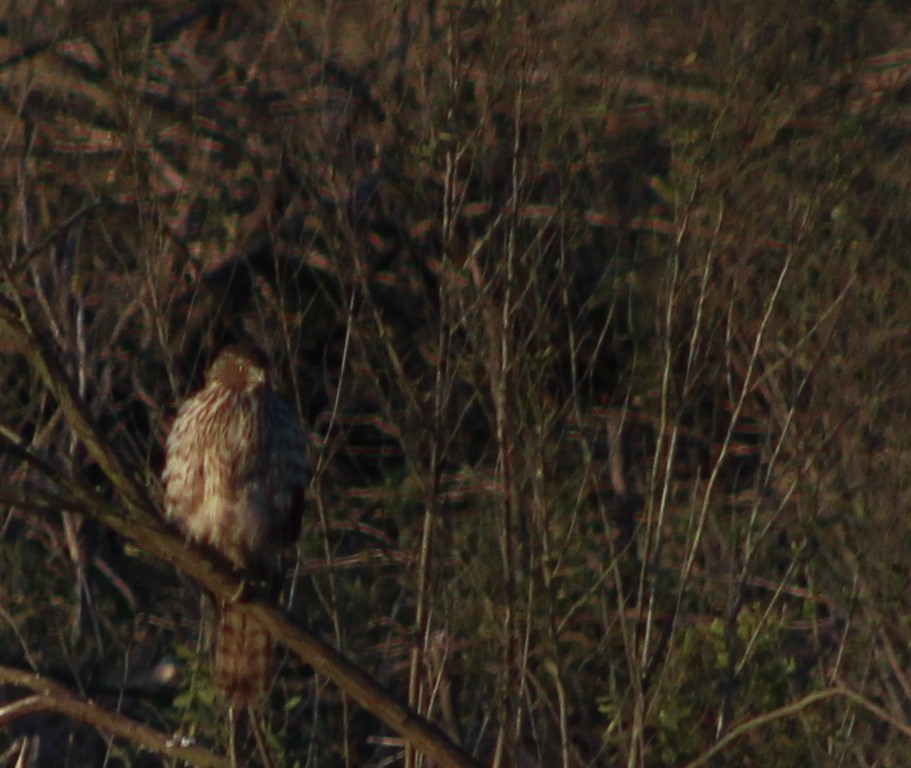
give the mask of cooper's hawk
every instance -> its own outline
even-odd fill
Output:
[[[278,585],[279,551],[298,538],[308,473],[305,433],[293,411],[270,387],[267,362],[261,353],[230,347],[223,350],[208,370],[205,388],[182,404],[167,441],[167,456],[163,474],[166,514],[192,539],[213,547],[241,570]],[[270,636],[242,603],[219,604],[215,646],[215,683],[234,706],[245,707],[257,702],[267,689],[271,648]]]

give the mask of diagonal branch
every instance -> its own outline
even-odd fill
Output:
[[[94,517],[148,553],[194,578],[217,598],[230,601],[245,593],[244,579],[220,556],[187,541],[158,514],[146,491],[111,448],[93,422],[58,360],[43,339],[47,338],[29,314],[23,298],[8,278],[7,285],[14,299],[0,296],[0,329],[16,340],[34,370],[57,400],[73,431],[108,478],[116,492],[117,502],[109,501],[93,488],[53,473],[49,477],[64,493],[53,498],[69,510]],[[480,764],[458,746],[440,729],[397,700],[366,672],[294,620],[273,602],[252,598],[256,613],[278,641],[286,645],[319,673],[324,675],[438,765],[451,768],[477,768]],[[45,470],[22,446],[4,438],[0,448]],[[66,713],[83,720],[85,708],[73,707]],[[121,735],[131,739],[131,731],[127,729]]]
[[[205,768],[229,768],[231,764],[229,759],[202,748],[187,744],[116,712],[102,708],[93,702],[72,692],[64,686],[43,676],[0,665],[0,682],[31,690],[35,693],[0,707],[0,729],[4,729],[15,720],[41,712],[56,712],[93,726],[101,731],[130,741],[155,752]]]
[[[71,429],[113,485],[130,516],[145,517],[154,514],[154,509],[143,486],[139,483],[104,439],[89,415],[88,411],[77,394],[72,382],[66,374],[59,358],[45,340],[50,337],[36,326],[36,321],[29,315],[22,296],[7,273],[5,283],[14,298],[0,297],[0,328],[21,342],[21,351],[58,403]]]

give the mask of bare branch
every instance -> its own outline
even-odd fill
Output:
[[[164,734],[123,715],[101,707],[90,700],[72,693],[65,687],[45,677],[8,667],[2,666],[0,670],[0,681],[34,691],[34,695],[24,697],[0,708],[0,728],[7,727],[17,719],[43,712],[56,712],[92,726],[103,732],[129,741],[152,751],[190,763],[201,768],[227,768],[232,764],[228,758],[183,742],[181,738]]]

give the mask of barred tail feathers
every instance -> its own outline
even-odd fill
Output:
[[[221,609],[216,641],[215,662],[215,685],[228,701],[238,707],[247,707],[258,704],[266,695],[269,679],[272,641],[268,632],[253,615],[249,607],[241,604],[224,604]]]

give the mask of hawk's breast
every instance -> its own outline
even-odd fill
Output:
[[[262,566],[282,543],[273,533],[281,521],[276,520],[270,477],[272,460],[266,409],[262,398],[257,391],[238,391],[214,386],[205,388],[181,408],[168,439],[164,474],[166,515],[181,526],[190,537],[213,547],[240,567]]]

